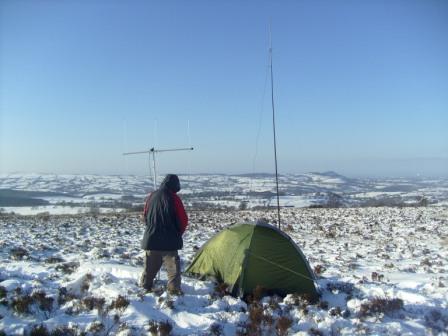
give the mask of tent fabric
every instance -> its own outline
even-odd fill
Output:
[[[205,277],[214,277],[217,281],[226,283],[229,287],[233,294],[243,296],[251,293],[259,285],[266,290],[281,295],[292,293],[308,294],[313,298],[317,297],[317,291],[314,282],[315,277],[305,257],[299,248],[288,235],[271,225],[267,224],[237,224],[225,229],[213,237],[199,250],[185,273]]]

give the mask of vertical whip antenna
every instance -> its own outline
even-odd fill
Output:
[[[280,230],[281,224],[279,194],[278,170],[277,159],[276,137],[275,116],[274,92],[273,69],[273,60],[272,45],[272,41],[271,24],[269,27],[269,48],[270,62],[271,84],[271,94],[272,116],[273,134],[274,142],[274,146],[275,168],[276,188],[277,200],[278,227]]]

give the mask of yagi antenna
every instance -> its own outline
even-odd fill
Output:
[[[157,149],[153,147],[148,150],[143,151],[131,152],[123,153],[123,155],[129,155],[148,154],[149,156],[149,164],[150,174],[151,172],[151,158],[152,156],[153,169],[154,175],[153,173],[153,178],[154,190],[158,189],[157,188],[157,183],[156,162],[156,153],[166,152],[181,151],[193,150],[195,148],[191,147],[185,148],[163,149]]]

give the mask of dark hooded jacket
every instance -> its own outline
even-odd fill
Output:
[[[164,179],[159,189],[152,193],[147,199],[144,212],[146,225],[144,235],[141,244],[142,249],[147,250],[154,250],[169,251],[181,249],[183,246],[182,234],[185,229],[186,223],[181,222],[186,220],[179,217],[179,210],[175,208],[179,206],[179,201],[184,215],[185,214],[182,203],[176,194],[180,189],[180,183],[177,175],[169,174]]]

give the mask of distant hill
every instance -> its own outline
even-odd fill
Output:
[[[419,204],[423,198],[427,204],[448,204],[448,179],[432,179],[380,178],[371,179],[365,178],[350,178],[333,171],[296,174],[283,174],[279,176],[279,193],[295,204],[314,204],[326,206],[337,197],[339,205],[348,206],[375,206],[383,204],[396,204],[400,205]],[[98,206],[117,208],[129,207],[139,203],[154,188],[148,176],[114,175],[34,175],[0,175],[0,207],[36,206],[40,205],[87,206],[94,204]],[[181,176],[181,195],[184,201],[191,205],[231,206],[238,207],[242,201],[251,201],[254,206],[265,206],[276,193],[275,176],[271,173],[247,173],[245,174],[190,174]],[[164,176],[160,176],[159,184]]]
[[[37,198],[43,196],[47,196],[52,193],[42,192],[28,191],[24,191],[5,189],[0,189],[0,206],[31,206],[46,205],[50,203],[44,199]]]

